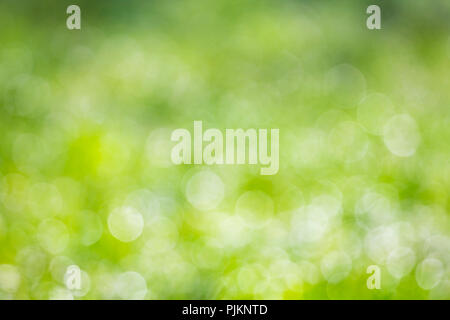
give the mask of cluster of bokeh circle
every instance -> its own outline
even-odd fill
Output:
[[[180,38],[179,48],[167,35],[139,32],[135,34],[105,35],[100,29],[83,31],[90,41],[66,49],[65,34],[57,34],[48,45],[49,53],[67,52],[49,76],[35,74],[42,57],[24,44],[10,44],[0,50],[0,97],[6,121],[0,120],[7,133],[0,150],[0,299],[98,299],[221,298],[425,298],[448,299],[450,294],[450,222],[448,212],[448,189],[450,173],[448,144],[439,140],[448,137],[448,113],[437,116],[431,106],[449,104],[437,80],[432,83],[423,67],[411,65],[415,54],[402,55],[410,43],[395,43],[394,35],[387,46],[393,53],[383,55],[395,67],[369,72],[366,64],[353,61],[344,50],[340,59],[329,56],[335,44],[324,36],[328,31],[342,43],[349,37],[330,31],[318,21],[336,21],[333,9],[321,19],[304,14],[300,20],[285,12],[281,15],[259,8],[260,16],[245,17],[233,32],[219,52],[211,50],[209,28],[201,28],[197,41],[183,43],[184,29],[175,29]],[[258,165],[176,166],[170,160],[170,134],[175,127],[191,127],[193,120],[202,120],[206,127],[280,128],[280,170],[276,176],[260,177]],[[381,290],[366,288],[367,267],[374,264],[381,268]],[[68,270],[75,265],[80,271],[80,287],[70,288]],[[445,59],[436,53],[436,66],[446,65],[450,53],[448,40]],[[180,10],[172,7],[175,19],[179,19]],[[298,30],[311,30],[299,39]],[[434,77],[444,77],[434,68]]]

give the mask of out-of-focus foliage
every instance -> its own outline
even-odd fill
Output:
[[[82,18],[81,31],[66,29],[66,8],[72,1],[1,1],[0,9],[0,299],[162,299],[239,299],[405,299],[450,298],[450,238],[449,204],[450,176],[450,1],[377,1],[382,9],[382,30],[370,31],[366,27],[368,1],[344,1],[190,0],[184,1],[78,1]],[[170,131],[182,127],[192,130],[193,120],[202,120],[206,128],[280,128],[280,170],[276,176],[259,176],[259,166],[173,166],[170,161]],[[69,291],[63,282],[67,266],[76,265],[82,269],[82,289]],[[366,268],[372,264],[381,267],[381,290],[368,290]]]

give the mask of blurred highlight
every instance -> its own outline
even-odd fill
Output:
[[[81,30],[66,29],[68,1],[6,1],[0,2],[0,40],[0,299],[450,299],[450,20],[450,1],[376,1],[382,9],[382,30],[367,30],[365,22],[370,1],[204,1],[78,1],[82,18]],[[177,128],[192,128],[193,121],[201,119],[210,128],[280,128],[279,170],[276,175],[260,176],[259,165],[175,165],[171,160],[171,133]],[[368,266],[380,267],[380,289],[368,289]]]

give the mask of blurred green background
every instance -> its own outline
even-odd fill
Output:
[[[272,1],[264,0],[108,1],[0,1],[0,299],[450,299],[450,111],[450,2],[446,0],[426,1]],[[280,128],[280,170],[276,176],[260,176],[258,166],[226,166],[172,165],[170,161],[170,132],[177,127],[192,130],[194,120],[202,120],[204,128]],[[381,5],[382,30],[371,31],[366,28],[366,8],[371,4]],[[81,30],[66,29],[66,7],[72,3],[81,7]],[[83,270],[80,290],[69,290],[63,276],[71,264]],[[366,268],[376,264],[381,269],[381,290],[368,290]]]

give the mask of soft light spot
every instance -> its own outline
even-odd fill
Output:
[[[301,208],[304,204],[304,196],[302,191],[297,187],[293,185],[288,186],[290,187],[285,188],[279,199],[278,206],[278,210],[282,211],[287,210],[285,211],[295,210]]]
[[[364,126],[366,130],[373,134],[377,135],[381,135],[383,132],[383,128],[386,123],[395,113],[394,108],[391,101],[387,96],[378,93],[374,93],[366,96],[359,104],[357,112],[357,117],[359,122]]]
[[[200,210],[208,210],[216,208],[220,204],[223,199],[224,195],[224,185],[220,177],[208,169],[194,174],[187,183],[186,188],[186,196],[189,202],[196,208]]]
[[[97,242],[101,238],[103,231],[103,224],[101,220],[100,216],[93,212],[89,211],[84,211],[80,213],[80,221],[81,225],[79,226],[80,240],[81,243],[86,246],[89,246]]]
[[[414,155],[421,139],[418,127],[414,119],[409,114],[400,114],[402,115],[397,115],[391,118],[385,126],[383,132],[384,143],[390,152],[399,157],[408,157]]]
[[[318,241],[323,238],[328,229],[329,225],[329,217],[326,211],[325,211],[319,206],[310,205],[297,211],[293,216],[291,220],[292,229],[291,232],[291,238],[294,245],[300,245],[304,243],[313,243]]]
[[[215,227],[217,230],[214,235],[215,239],[217,239],[219,245],[226,247],[240,247],[244,245],[250,241],[250,234],[247,226],[243,218],[237,215],[221,215],[219,219],[215,223]]]
[[[236,203],[235,212],[239,216],[243,217],[247,224],[251,227],[261,227],[265,225],[272,218],[274,211],[274,205],[272,199],[265,193],[261,191],[247,191],[239,197]]]
[[[369,231],[366,236],[365,241],[365,246],[367,255],[374,261],[377,263],[382,264],[384,263],[394,249],[398,247],[399,241],[399,237],[393,228],[382,226]]]
[[[41,249],[37,246],[30,246],[23,249],[17,254],[16,261],[25,277],[29,279],[37,280],[41,278],[44,273],[47,269],[48,262],[46,253]]]
[[[5,222],[5,220],[0,213],[0,239],[1,239],[6,235],[7,231],[7,226]]]
[[[21,280],[21,276],[16,266],[4,264],[0,266],[0,290],[4,291],[8,293],[12,293],[16,292],[20,284]]]
[[[171,160],[171,152],[172,148],[171,135],[172,131],[166,128],[160,128],[154,130],[150,135],[146,143],[146,156],[148,161],[155,166],[165,168],[172,166],[173,164]]]
[[[261,279],[264,273],[264,267],[259,264],[252,264],[248,265],[245,265],[237,271],[237,283],[241,291],[245,293],[252,293],[255,287],[260,283],[262,279]]]
[[[445,262],[450,263],[450,238],[446,236],[440,235],[432,235],[426,239],[424,246],[424,250],[427,256],[437,258]]]
[[[273,279],[269,277],[269,278],[265,279],[257,284],[253,292],[254,296],[254,299],[261,300],[265,299],[270,300],[282,300],[284,291],[286,291],[286,287],[277,279]]]
[[[333,217],[340,213],[341,209],[341,203],[340,199],[337,198],[330,195],[328,195],[324,194],[316,197],[312,200],[311,205],[318,210],[319,210],[325,213],[328,217]]]
[[[51,260],[49,268],[53,279],[61,283],[62,285],[64,282],[64,278],[67,268],[71,265],[73,265],[73,261],[68,257],[64,256],[56,256]]]
[[[29,190],[28,197],[28,203],[31,211],[34,216],[42,219],[43,218],[50,217],[60,213],[63,203],[61,196],[58,190],[54,185],[45,183],[37,183],[32,186]]]
[[[415,275],[417,283],[421,288],[425,290],[429,290],[437,286],[440,282],[444,274],[444,267],[441,261],[437,259],[432,258],[428,258],[423,261],[417,266]]]
[[[330,69],[325,76],[325,83],[324,81],[325,92],[330,96],[337,107],[344,108],[351,108],[355,107],[365,94],[366,86],[366,81],[364,76],[358,69],[351,65],[347,64],[341,64]]]
[[[370,191],[368,191],[361,197],[355,205],[355,217],[359,225],[366,228],[371,227],[377,226],[391,222],[392,218],[392,212],[390,200],[378,193]]]
[[[309,128],[311,129],[306,129],[299,132],[292,133],[289,143],[292,145],[295,145],[295,148],[291,148],[290,152],[292,153],[291,160],[295,166],[296,165],[301,164],[307,166],[316,165],[320,162],[325,150],[326,134],[321,129]]]
[[[46,219],[39,225],[37,237],[41,246],[51,254],[58,254],[64,251],[67,246],[69,242],[69,236],[68,231],[64,223],[58,220],[54,219]]]
[[[328,282],[333,283],[337,283],[341,281],[346,278],[349,274],[352,268],[352,261],[350,257],[346,253],[342,251],[333,251],[324,257],[321,262],[321,270],[323,275]]]
[[[143,216],[146,222],[157,216],[161,213],[160,202],[157,196],[150,191],[146,189],[140,189],[133,192],[126,197],[125,203],[127,206],[131,206],[137,209]]]
[[[146,281],[139,273],[130,271],[120,274],[117,280],[116,287],[117,292],[121,299],[128,300],[140,300],[144,299],[147,293],[147,286]]]
[[[302,280],[308,283],[313,285],[319,282],[320,278],[320,274],[319,270],[316,265],[308,261],[302,261],[299,266],[301,274]]]
[[[102,175],[108,176],[111,175],[117,175],[125,170],[129,164],[132,156],[132,150],[133,144],[129,137],[124,135],[120,135],[116,133],[109,133],[100,139],[100,143],[99,154],[100,152],[98,167],[98,172]]]
[[[450,300],[450,280],[445,280],[440,282],[437,286],[433,288],[430,292],[429,298],[435,300]]]
[[[340,122],[330,133],[328,142],[330,147],[331,155],[342,161],[349,162],[353,162],[363,159],[367,152],[369,147],[369,141],[367,136],[361,126],[354,122]]]
[[[414,266],[416,258],[414,251],[410,248],[400,247],[391,252],[387,260],[387,267],[390,274],[397,278],[401,278],[406,275],[411,271]]]
[[[117,239],[123,242],[130,242],[136,240],[141,234],[143,230],[144,225],[144,221],[142,215],[135,209],[131,207],[121,207],[117,208],[111,212],[108,218],[108,227],[111,234]]]
[[[193,263],[197,268],[204,270],[204,269],[213,270],[217,270],[223,266],[223,261],[222,259],[223,255],[223,251],[212,243],[205,243],[201,245],[196,245],[190,246],[190,256]]]
[[[49,294],[49,300],[74,300],[74,298],[71,292],[68,290],[62,287],[55,287],[57,288],[52,289]]]
[[[156,254],[169,251],[173,249],[177,243],[178,235],[178,230],[176,224],[169,219],[164,217],[157,217],[150,221],[145,228],[145,234],[148,240],[146,241],[145,246],[146,249],[153,254]]]
[[[21,212],[27,203],[27,195],[29,187],[28,180],[24,176],[19,174],[12,173],[6,175],[1,182],[0,189],[0,199],[5,207],[9,210],[15,212]]]

